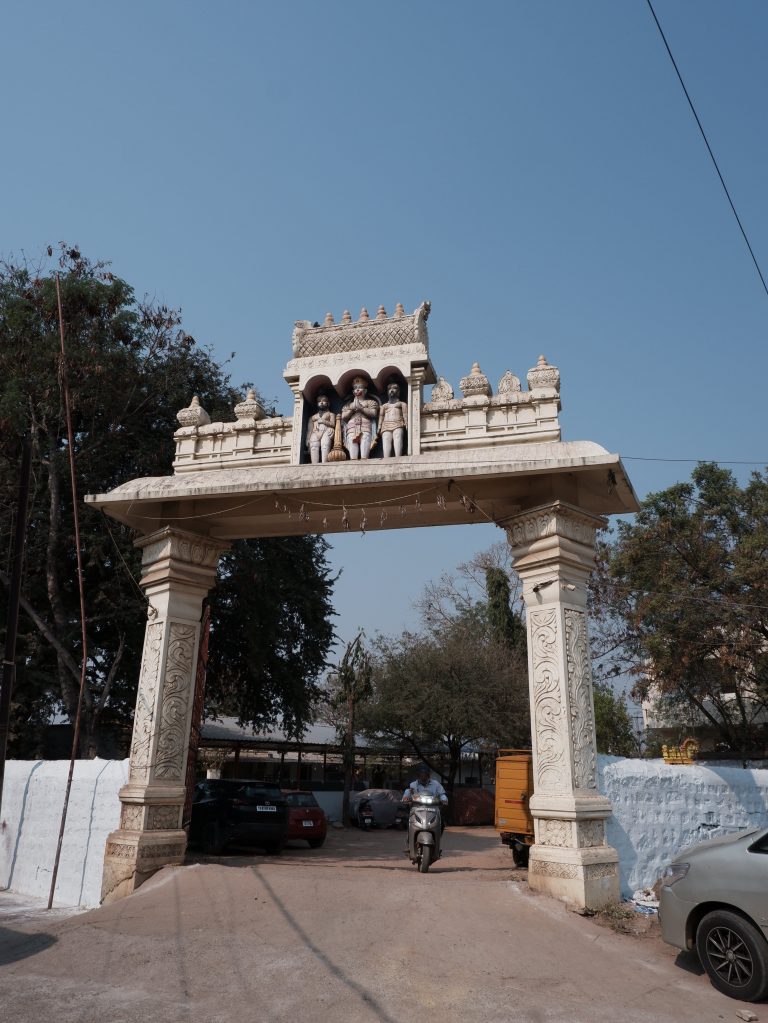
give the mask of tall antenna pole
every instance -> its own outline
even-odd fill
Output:
[[[0,693],[0,810],[2,806],[2,797],[10,717],[11,697],[15,679],[15,662],[23,559],[26,536],[29,490],[31,471],[31,438],[26,433],[22,439],[22,454],[15,531],[12,553],[12,563],[9,587],[5,646]]]
[[[82,560],[79,524],[79,506],[75,470],[74,439],[71,419],[63,319],[59,275],[56,273],[56,288],[60,338],[60,378],[66,418],[75,539],[80,607],[82,642],[82,651],[80,685],[74,728],[73,742],[57,847],[52,876],[47,909],[51,909],[57,877],[74,769],[79,743],[82,706],[86,676],[87,653],[86,618]]]

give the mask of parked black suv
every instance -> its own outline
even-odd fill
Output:
[[[229,843],[258,846],[271,855],[282,851],[287,838],[288,818],[286,799],[277,785],[258,781],[230,779],[212,779],[197,783],[194,794],[189,835],[190,843],[200,846],[205,853],[220,854]]]

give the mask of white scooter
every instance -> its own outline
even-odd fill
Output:
[[[417,865],[420,872],[427,873],[430,867],[442,854],[441,847],[442,820],[441,810],[448,804],[438,796],[425,793],[414,793],[410,799],[410,809],[408,823],[408,842],[406,853],[413,864]]]

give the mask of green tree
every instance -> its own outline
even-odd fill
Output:
[[[212,715],[230,714],[259,730],[280,722],[287,735],[298,736],[311,717],[322,692],[318,681],[333,640],[331,599],[334,579],[327,561],[328,543],[320,536],[240,540],[222,557],[217,585],[211,594],[211,632],[206,689],[206,710]]]
[[[597,577],[592,596],[603,640],[608,673],[629,670],[635,675],[635,695],[660,698],[666,708],[687,709],[729,749],[747,754],[765,744],[765,727],[760,724],[768,710],[768,476],[756,472],[742,488],[730,472],[711,463],[700,463],[689,480],[647,497],[633,523],[620,522],[616,537],[602,549],[605,571]]]
[[[633,757],[639,755],[638,743],[624,697],[618,694],[607,683],[595,682],[593,689],[597,752],[622,757]]]
[[[233,389],[222,367],[184,331],[178,311],[137,299],[129,285],[114,275],[105,263],[91,262],[76,249],[62,245],[57,262],[38,263],[0,261],[0,549],[8,551],[15,510],[20,435],[29,433],[33,446],[33,477],[25,568],[10,749],[14,756],[35,753],[41,728],[55,710],[74,718],[80,681],[81,637],[66,429],[60,381],[60,347],[55,274],[60,280],[79,497],[105,491],[136,477],[169,474],[172,464],[177,413],[195,393],[214,418],[228,418],[243,391]],[[107,726],[129,722],[134,707],[147,603],[136,584],[141,565],[129,531],[80,504],[87,616],[88,660],[81,735],[81,754],[96,749]],[[294,699],[307,662],[298,662],[288,690],[281,690],[289,713],[303,714],[304,698]],[[308,588],[328,577],[322,561],[303,577]],[[7,574],[0,566],[0,614],[4,624]],[[310,541],[306,545],[309,561],[322,550]],[[329,643],[326,619],[316,646]],[[222,634],[214,619],[213,656]],[[264,700],[279,705],[278,684]],[[246,617],[239,618],[241,632],[252,626]],[[242,711],[255,717],[246,695]],[[318,619],[311,616],[306,625],[314,629]],[[264,585],[280,587],[278,578]]]
[[[492,635],[499,644],[510,649],[519,647],[526,648],[526,631],[521,614],[511,607],[511,591],[508,573],[499,567],[491,565],[486,568],[485,573],[486,580],[488,625]]]
[[[361,715],[372,696],[372,656],[365,646],[363,633],[361,631],[346,647],[340,662],[329,675],[326,683],[325,710],[325,719],[335,726],[341,747],[344,770],[344,786],[342,804],[342,819],[345,824],[349,821],[349,803],[355,764],[355,751],[356,737]]]
[[[453,788],[463,750],[479,747],[491,751],[501,746],[528,744],[530,735],[526,657],[523,649],[509,648],[494,637],[483,604],[470,608],[463,607],[424,625],[420,633],[405,632],[399,637],[379,637],[374,645],[373,697],[365,716],[365,733],[409,748],[441,775],[448,791]]]

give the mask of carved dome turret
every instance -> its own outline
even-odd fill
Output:
[[[540,355],[536,366],[530,370],[527,375],[528,386],[530,390],[550,387],[555,389],[559,394],[560,386],[560,375],[557,367],[549,364],[544,356]]]
[[[259,420],[265,417],[265,411],[260,401],[256,398],[254,389],[250,388],[248,392],[246,398],[235,406],[234,411],[238,420],[243,420],[248,419]]]
[[[198,396],[194,395],[188,407],[177,412],[177,419],[182,427],[197,427],[209,425],[211,421],[209,415],[201,405]]]
[[[460,387],[465,398],[479,396],[491,396],[491,388],[488,379],[480,368],[478,363],[475,361],[469,374],[461,379],[460,383]]]

